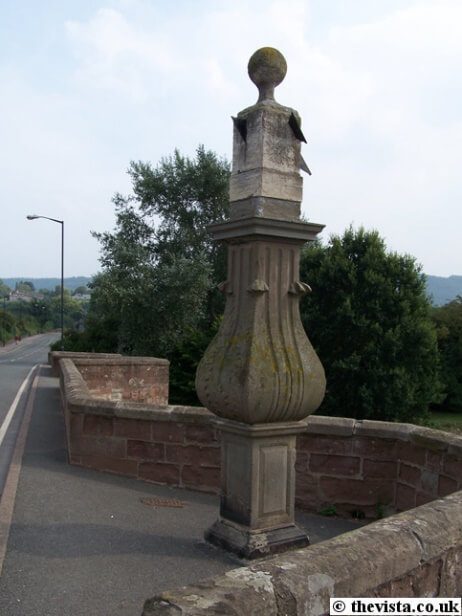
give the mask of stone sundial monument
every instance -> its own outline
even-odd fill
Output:
[[[230,183],[230,220],[209,227],[214,239],[226,243],[228,248],[228,279],[220,285],[226,296],[226,307],[221,327],[205,353],[197,370],[196,387],[201,403],[218,416],[216,423],[222,439],[222,493],[219,519],[204,535],[208,541],[249,559],[309,544],[308,536],[294,524],[294,512],[296,435],[306,429],[302,419],[315,411],[323,400],[325,389],[324,370],[302,327],[299,311],[299,300],[310,288],[299,279],[299,256],[303,244],[314,239],[324,226],[300,221],[302,182],[300,168],[309,171],[301,156],[301,143],[304,139],[298,112],[276,103],[273,90],[284,78],[288,67],[280,51],[267,47],[256,51],[249,60],[248,73],[260,92],[257,103],[243,110],[234,118],[233,159]]]

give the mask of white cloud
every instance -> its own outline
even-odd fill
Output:
[[[280,49],[288,60],[288,75],[276,92],[276,99],[299,110],[308,142],[304,155],[314,174],[305,180],[305,211],[311,219],[328,224],[328,232],[341,232],[351,221],[378,229],[394,249],[415,254],[429,273],[462,273],[462,252],[459,248],[461,177],[459,165],[462,136],[462,3],[458,0],[404,1],[394,10],[384,0],[381,12],[366,20],[365,2],[354,2],[347,19],[337,17],[335,1],[320,24],[316,1],[204,0],[200,3],[154,3],[143,0],[108,0],[89,16],[73,17],[62,23],[68,46],[73,63],[66,60],[60,79],[48,91],[28,82],[20,70],[3,70],[0,124],[4,146],[0,159],[7,171],[4,193],[7,199],[63,207],[80,234],[75,246],[90,246],[89,229],[111,227],[109,196],[128,185],[124,172],[130,158],[157,161],[177,147],[191,155],[199,142],[231,157],[231,116],[257,99],[257,91],[246,75],[247,58],[259,47],[269,44]],[[76,274],[81,266],[77,249],[72,257]],[[96,247],[81,251],[95,262]],[[25,170],[30,181],[21,182]]]
[[[0,167],[2,171],[2,226],[3,240],[0,248],[1,276],[27,275],[31,276],[54,275],[59,269],[59,237],[54,225],[45,221],[27,222],[26,215],[34,213],[66,220],[66,272],[70,275],[93,273],[97,271],[98,245],[90,235],[90,229],[112,227],[113,215],[109,204],[112,194],[120,184],[127,185],[108,164],[111,154],[107,144],[101,144],[86,126],[79,102],[58,94],[40,94],[13,72],[0,71],[0,78],[3,85],[0,106],[0,130],[4,146],[0,150]]]
[[[154,87],[149,87],[149,76],[175,72],[176,61],[166,34],[158,27],[153,33],[132,23],[121,13],[112,9],[102,8],[86,23],[67,21],[66,26],[76,56],[80,63],[75,75],[76,80],[86,87],[108,89],[132,98],[137,101],[146,99],[148,89],[152,95]]]

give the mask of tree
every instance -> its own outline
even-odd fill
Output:
[[[440,355],[440,378],[443,384],[444,392],[444,397],[440,405],[447,410],[462,412],[462,296],[458,296],[456,299],[443,306],[437,308],[433,308],[432,316],[437,328],[437,336]]]
[[[216,283],[221,282],[226,277],[226,252],[223,246],[212,241],[207,228],[210,224],[225,221],[229,214],[229,200],[228,189],[230,169],[229,162],[201,146],[197,150],[195,159],[184,157],[176,149],[173,156],[162,159],[159,165],[154,169],[148,164],[140,162],[131,164],[129,172],[132,178],[134,197],[139,206],[139,210],[151,224],[158,219],[153,241],[149,247],[153,252],[154,259],[159,263],[168,263],[178,258],[190,260],[200,259],[210,264],[213,283],[209,287],[207,309],[209,323],[221,315],[224,306],[223,297],[216,287]]]
[[[429,403],[438,398],[440,392],[437,374],[438,359],[435,332],[429,315],[430,307],[425,292],[425,279],[412,257],[388,252],[378,232],[349,229],[341,236],[331,236],[327,246],[317,244],[303,251],[301,266],[301,279],[309,283],[313,291],[301,305],[302,319],[308,334],[326,370],[327,392],[319,413],[359,418],[399,421],[412,420],[426,413]]]
[[[0,340],[3,345],[4,346],[9,340],[13,338],[16,332],[16,322],[13,316],[4,310],[0,310]]]
[[[117,194],[114,198],[116,213],[116,227],[112,233],[94,234],[100,242],[103,271],[91,282],[92,293],[85,334],[89,350],[109,351],[170,357],[186,354],[188,336],[192,337],[191,348],[206,346],[211,335],[211,326],[223,310],[223,298],[215,286],[225,278],[225,256],[223,248],[213,243],[207,230],[209,224],[227,219],[229,163],[199,146],[194,159],[183,156],[177,151],[154,168],[148,163],[131,163],[129,170],[133,185],[133,194],[127,197]],[[175,368],[172,364],[171,371],[175,383]],[[191,371],[196,369],[192,360]],[[192,390],[188,398],[195,397]]]
[[[30,281],[21,281],[16,283],[15,288],[16,291],[27,294],[31,294],[35,291],[35,287],[33,283]]]
[[[1,299],[9,297],[10,293],[11,293],[11,289],[0,279],[0,297]]]
[[[83,286],[79,286],[72,292],[72,296],[79,295],[84,295],[89,294],[89,289],[87,286],[81,285]]]

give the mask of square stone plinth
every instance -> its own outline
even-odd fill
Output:
[[[305,424],[297,422],[249,425],[234,421],[218,420],[217,425],[221,432],[222,444],[222,490],[219,520],[204,534],[207,540],[234,553],[243,558],[251,559],[297,547],[307,546],[309,542],[307,535],[294,524],[294,516],[296,435],[305,430]]]

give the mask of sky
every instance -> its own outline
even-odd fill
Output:
[[[47,216],[65,221],[65,276],[94,275],[99,269],[99,243],[90,234],[114,229],[113,194],[130,194],[130,182],[126,172],[131,159],[157,163],[176,149],[192,157],[200,143],[231,160],[232,148],[232,115],[257,101],[257,90],[247,76],[247,61],[254,51],[263,46],[277,47],[287,59],[288,73],[276,92],[276,100],[299,111],[307,141],[302,153],[314,175],[304,178],[303,214],[311,221],[327,225],[322,238],[341,233],[350,225],[378,230],[390,250],[413,255],[428,275],[462,274],[462,0],[174,0],[20,0],[0,0],[0,277],[51,277],[60,275],[60,225],[44,220],[26,221],[28,213]]]

